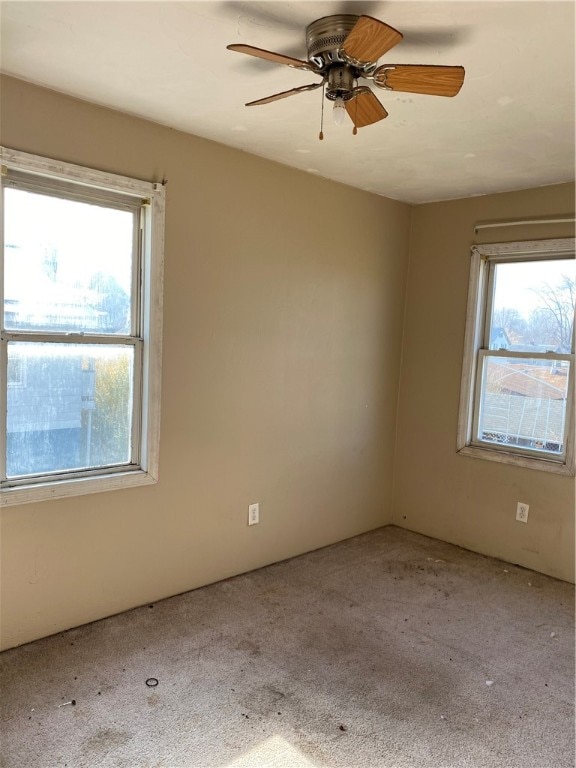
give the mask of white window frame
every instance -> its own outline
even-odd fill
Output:
[[[138,460],[126,467],[72,473],[54,480],[6,483],[0,489],[0,507],[132,487],[156,483],[158,479],[159,454],[162,335],[162,309],[164,241],[165,189],[164,184],[143,181],[0,147],[0,158],[3,177],[10,177],[10,173],[24,174],[33,182],[37,180],[39,185],[55,181],[59,184],[68,184],[72,193],[76,190],[84,199],[105,197],[119,193],[137,202],[140,210],[140,271],[136,273],[134,294],[140,315],[140,328],[135,347],[139,370],[135,370],[135,381],[139,380],[139,409],[136,431],[138,443],[134,454]],[[14,340],[15,335],[1,329],[2,357],[0,361],[0,453],[5,452],[6,438],[7,364],[5,351],[8,339]],[[3,306],[3,285],[0,284],[0,306]],[[6,467],[5,456],[0,455],[2,468]],[[3,193],[0,197],[0,206],[3,206]],[[4,248],[2,225],[2,252]],[[114,336],[107,341],[114,343]]]
[[[544,353],[524,355],[530,357],[569,360],[570,370],[567,399],[565,452],[563,456],[558,456],[519,449],[512,446],[480,444],[474,439],[480,395],[481,362],[488,349],[483,345],[487,320],[491,309],[492,287],[489,280],[491,264],[509,261],[527,261],[536,259],[575,258],[575,238],[555,239],[474,245],[472,249],[460,400],[457,439],[457,452],[463,455],[571,476],[575,475],[574,382],[574,333],[571,354]],[[522,353],[511,353],[503,350],[502,355],[522,357]],[[490,354],[499,355],[498,351],[491,351]]]

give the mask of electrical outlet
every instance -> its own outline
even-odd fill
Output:
[[[248,512],[248,525],[253,525],[259,523],[259,503],[254,503],[249,505]]]
[[[518,502],[517,505],[516,520],[524,523],[528,523],[529,506],[527,503]]]

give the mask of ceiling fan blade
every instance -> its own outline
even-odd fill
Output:
[[[298,69],[311,71],[315,70],[308,62],[288,56],[252,46],[241,44],[233,44],[226,46],[228,50],[234,51],[250,55],[276,63],[283,64]]]
[[[459,92],[464,80],[465,72],[464,68],[460,66],[413,65],[384,65],[375,70],[373,77],[374,82],[377,86],[394,91],[407,92],[450,97],[455,95]]]
[[[324,81],[323,82],[301,86],[257,100],[248,103],[244,106],[252,106],[265,104],[291,96],[301,92],[310,91],[322,86]]]
[[[380,57],[403,39],[403,35],[395,29],[384,23],[369,16],[361,16],[358,20],[344,41],[342,51],[350,62],[369,63],[376,62]]]
[[[358,128],[367,126],[379,121],[387,117],[388,113],[375,95],[368,87],[362,86],[353,90],[357,95],[353,98],[345,102],[346,111],[354,124]]]

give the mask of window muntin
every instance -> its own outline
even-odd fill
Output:
[[[162,267],[164,187],[49,160],[2,148],[3,260],[0,305],[2,312],[2,358],[0,362],[0,456],[1,504],[10,504],[155,482],[158,462]]]
[[[466,347],[463,375],[458,443],[459,450],[466,454],[534,466],[541,469],[564,468],[573,474],[574,320],[574,303],[576,296],[576,263],[574,259],[574,240],[499,244],[474,247],[473,252]]]

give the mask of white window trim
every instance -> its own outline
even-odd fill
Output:
[[[568,394],[566,419],[568,426],[566,438],[566,453],[563,461],[526,456],[512,451],[508,452],[500,448],[480,447],[472,444],[475,389],[477,374],[478,353],[481,347],[485,318],[488,261],[490,257],[517,259],[522,256],[553,258],[554,254],[565,256],[575,251],[575,238],[556,239],[476,245],[472,247],[462,374],[457,433],[457,452],[462,455],[570,476],[575,476],[575,465],[574,446],[575,438],[574,415],[574,353],[571,359],[571,376]]]
[[[0,489],[0,506],[2,507],[152,484],[158,482],[160,426],[163,272],[164,248],[165,188],[163,184],[143,181],[0,147],[2,171],[13,169],[41,176],[76,183],[90,188],[121,192],[146,201],[142,251],[142,277],[143,329],[142,405],[141,446],[139,467],[125,472],[119,471],[103,474]]]

